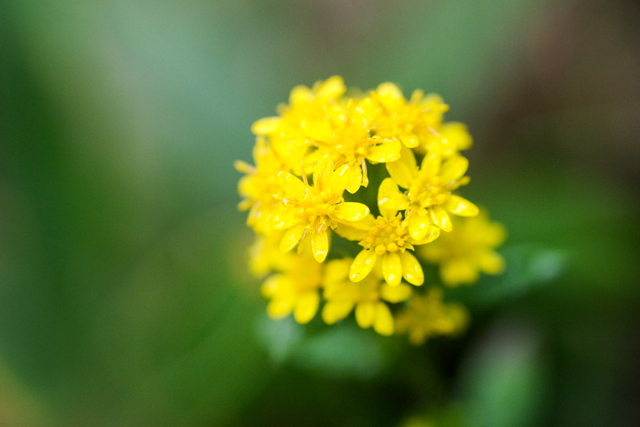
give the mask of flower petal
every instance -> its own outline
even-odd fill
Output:
[[[338,76],[333,76],[328,79],[320,84],[316,92],[316,96],[319,98],[329,98],[334,99],[338,98],[343,95],[346,90],[342,77]]]
[[[333,229],[339,236],[349,240],[355,241],[359,241],[363,239],[368,235],[367,230],[363,230],[350,225],[354,223],[346,224],[342,224],[338,223],[337,228]]]
[[[287,209],[283,207],[275,213],[271,220],[272,222],[271,226],[275,229],[279,230],[283,230],[291,227],[298,224],[299,220],[295,217],[293,209]],[[259,206],[257,203],[254,207]]]
[[[446,139],[455,146],[457,150],[465,150],[471,148],[473,141],[471,136],[468,131],[467,127],[463,123],[455,122],[447,122],[442,125],[441,134],[444,139]]]
[[[322,263],[325,259],[328,253],[329,247],[329,238],[327,229],[322,231],[317,231],[313,234],[311,242],[312,246],[312,252],[316,261]]]
[[[276,131],[281,121],[281,117],[277,116],[269,117],[261,119],[252,124],[251,131],[256,135],[267,135]]]
[[[307,186],[298,178],[288,172],[280,171],[277,176],[280,184],[284,191],[284,195],[286,199],[302,200],[305,198],[308,190]]]
[[[349,166],[347,174],[347,182],[346,189],[349,193],[353,194],[358,191],[361,186],[362,182],[362,170],[360,166]]]
[[[387,283],[392,286],[397,286],[400,284],[402,277],[402,264],[398,253],[388,252],[383,256],[382,265],[384,278]]]
[[[413,239],[409,242],[415,245],[424,245],[433,241],[437,239],[440,235],[440,230],[437,226],[429,225],[428,230],[426,234],[421,240],[417,240]]]
[[[457,155],[450,158],[443,162],[440,173],[441,178],[445,182],[450,182],[455,181],[463,177],[467,170],[469,165],[469,161],[465,157]]]
[[[444,206],[446,210],[452,213],[460,216],[471,217],[475,216],[479,213],[479,209],[476,205],[464,198],[456,195],[450,195],[449,199]]]
[[[390,286],[384,282],[380,288],[381,298],[387,301],[392,303],[396,303],[408,300],[411,296],[413,292],[411,287],[403,283],[397,286]]]
[[[429,215],[421,215],[421,212],[413,212],[409,217],[408,225],[409,231],[411,238],[416,241],[420,241],[424,239],[428,234],[432,227],[431,224],[431,220]]]
[[[367,159],[373,162],[379,163],[383,163],[395,161],[400,158],[400,153],[401,145],[399,141],[395,140],[386,140],[377,145],[370,147],[368,151]]]
[[[323,188],[328,189],[331,193],[336,194],[342,194],[348,185],[348,181],[350,176],[349,171],[349,167],[346,163],[331,173],[324,174],[321,179],[323,179]]]
[[[353,258],[343,258],[345,259],[335,260],[328,262],[325,269],[325,273],[323,283],[325,287],[329,285],[342,282],[347,280],[349,273],[350,267],[353,261]],[[326,293],[326,287],[325,290]]]
[[[502,256],[495,252],[485,251],[479,255],[479,260],[478,260],[481,271],[487,274],[493,275],[501,273],[504,270],[505,262]]]
[[[382,215],[388,218],[396,215],[398,210],[406,209],[409,205],[409,200],[406,195],[402,194],[393,178],[387,178],[382,181],[378,190],[378,205]]]
[[[301,324],[308,323],[315,315],[317,311],[319,304],[319,300],[320,300],[318,292],[314,291],[301,295],[296,304],[294,312],[294,317],[297,322]]]
[[[365,278],[371,271],[376,263],[377,255],[375,251],[371,250],[363,249],[356,257],[353,262],[350,269],[349,277],[352,282],[358,282]]]
[[[442,157],[438,152],[434,151],[435,152],[428,152],[424,157],[421,164],[421,171],[427,171],[431,175],[437,175],[439,174],[442,161]]]
[[[420,264],[416,258],[410,253],[406,251],[400,255],[400,257],[402,268],[402,274],[405,280],[410,283],[414,285],[419,286],[424,283],[424,275],[423,270]]]
[[[386,96],[390,97],[394,99],[398,99],[403,98],[402,92],[396,84],[389,82],[384,82],[379,85],[376,90],[377,93],[382,96]]]
[[[479,277],[478,269],[471,263],[463,259],[455,259],[441,264],[440,273],[441,278],[444,284],[450,286],[456,286],[465,283],[471,284],[476,282]]]
[[[357,304],[355,313],[357,322],[361,328],[369,328],[373,323],[375,318],[376,312],[376,305],[371,302],[366,302]]]
[[[450,218],[444,208],[439,206],[435,206],[429,209],[430,214],[430,218],[433,223],[441,229],[448,232],[452,230],[452,224]]]
[[[279,247],[282,252],[287,252],[294,248],[300,241],[307,227],[303,225],[299,225],[294,227],[289,228],[285,233],[280,243]]]
[[[369,213],[369,208],[365,205],[361,203],[353,202],[343,202],[337,206],[335,213],[336,216],[340,219],[347,221],[355,222],[364,219]]]
[[[267,315],[273,319],[280,319],[285,317],[291,313],[293,309],[293,300],[288,298],[286,299],[275,299],[271,300],[267,306]]]
[[[388,336],[394,334],[394,321],[391,313],[387,305],[381,301],[376,304],[376,309],[375,318],[373,326],[374,330],[378,333],[382,335]]]
[[[324,306],[322,313],[322,318],[326,323],[330,325],[335,323],[340,320],[344,319],[352,310],[354,306],[354,303],[349,301],[328,301]]]
[[[330,159],[326,158],[319,158],[315,163],[313,169],[313,185],[317,188],[321,190],[324,188],[325,182],[320,183],[321,180],[325,180],[326,175],[333,172],[333,163]]]
[[[409,167],[402,161],[398,160],[393,162],[387,162],[386,165],[387,170],[395,182],[402,187],[408,189],[413,181],[414,175],[414,171],[409,169]]]
[[[406,147],[413,148],[418,146],[419,144],[419,140],[418,138],[415,134],[412,133],[408,134],[400,135],[399,138]]]

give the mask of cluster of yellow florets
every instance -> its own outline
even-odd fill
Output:
[[[442,283],[450,286],[477,281],[479,273],[496,274],[502,270],[504,261],[493,249],[504,240],[504,229],[486,218],[472,202],[454,193],[459,187],[468,184],[468,161],[459,151],[470,148],[472,140],[464,124],[442,121],[448,107],[439,96],[415,91],[408,101],[396,85],[386,82],[370,93],[347,96],[342,78],[335,76],[310,88],[301,85],[292,90],[289,104],[278,107],[279,116],[258,120],[251,129],[257,137],[254,153],[255,166],[237,161],[236,168],[245,174],[239,182],[240,209],[249,211],[247,223],[258,236],[251,252],[251,269],[256,276],[266,277],[261,291],[269,301],[267,312],[272,318],[282,318],[292,313],[299,323],[309,322],[322,307],[322,319],[328,324],[336,323],[355,311],[356,322],[363,328],[373,327],[379,334],[407,333],[412,342],[419,343],[433,335],[455,334],[465,327],[467,315],[462,305],[443,303],[441,289],[431,287],[423,296],[416,290],[425,282],[422,262],[439,264]],[[365,204],[364,187],[377,186],[377,204]],[[342,239],[353,243],[331,252],[331,239]]]

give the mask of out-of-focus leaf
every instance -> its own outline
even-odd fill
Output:
[[[297,349],[292,360],[295,364],[323,375],[329,375],[333,377],[352,377],[366,379],[371,378],[382,372],[388,361],[381,345],[380,338],[372,331],[365,331],[350,322],[328,328],[321,333],[307,339]]]
[[[513,319],[503,319],[503,322],[496,325],[484,336],[470,355],[459,377],[461,381],[459,385],[465,423],[466,427],[524,427],[537,425],[540,420],[549,373],[546,369],[540,353],[540,342],[535,330]]]
[[[478,283],[472,286],[463,286],[446,291],[449,297],[463,301],[473,308],[486,308],[499,303],[503,303],[525,295],[534,290],[557,279],[565,269],[567,261],[567,255],[563,251],[530,245],[512,245],[504,247],[501,252],[506,261],[506,269],[502,274],[495,276],[483,275]]]
[[[265,315],[260,317],[257,325],[258,331],[258,337],[265,347],[271,359],[277,363],[282,363],[290,356],[302,339],[304,334],[304,327],[296,322],[291,316],[281,320],[275,321]]]

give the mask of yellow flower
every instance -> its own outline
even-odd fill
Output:
[[[323,82],[318,82],[311,88],[301,85],[294,88],[289,95],[290,105],[279,105],[278,110],[279,116],[263,118],[253,124],[252,130],[254,134],[268,137],[273,149],[285,161],[288,169],[299,173],[300,168],[305,169],[305,173],[309,173],[310,163],[305,161],[305,157],[309,154],[315,134],[320,130],[330,127],[332,119],[341,115],[340,101],[346,90],[343,80],[338,76],[334,76]]]
[[[340,107],[340,113],[335,115],[324,127],[317,129],[313,136],[313,144],[319,148],[306,158],[305,163],[311,163],[319,158],[328,158],[338,167],[348,165],[347,173],[348,177],[346,190],[353,194],[362,186],[368,186],[366,160],[373,164],[397,161],[400,157],[401,143],[394,139],[384,138],[377,135],[372,135],[370,122],[375,116],[377,110],[370,98],[365,98],[358,101],[351,99],[347,101],[345,105]]]
[[[407,249],[414,250],[414,246],[429,243],[438,237],[440,230],[432,226],[421,240],[412,239],[407,230],[407,221],[403,220],[396,208],[380,208],[382,215],[375,219],[370,215],[356,227],[352,227],[346,231],[344,227],[337,230],[342,236],[354,240],[362,240],[358,243],[365,248],[356,257],[351,266],[349,277],[354,282],[362,281],[369,274],[380,259],[385,280],[390,286],[397,286],[403,277],[411,284],[418,286],[423,285],[424,277],[422,268],[417,260]],[[392,191],[391,187],[398,191],[397,186],[392,178],[387,178],[380,185],[378,195],[378,202],[384,199],[385,195]]]
[[[279,248],[284,252],[289,251],[300,242],[310,238],[313,255],[318,262],[323,262],[329,251],[329,228],[335,229],[339,223],[348,224],[364,219],[369,213],[369,208],[361,203],[344,201],[343,195],[347,182],[347,166],[345,165],[334,171],[331,162],[325,159],[317,162],[314,168],[313,185],[303,181],[288,172],[280,172],[278,176],[283,189],[282,208],[279,213],[274,216],[274,229],[286,230]],[[302,177],[306,180],[306,175]]]
[[[282,273],[273,275],[267,278],[261,288],[263,296],[270,299],[267,309],[267,314],[274,319],[284,318],[293,312],[295,320],[301,324],[309,322],[315,315],[318,309],[320,299],[319,292],[322,282],[324,265],[316,262],[308,253],[301,254],[288,254],[290,258],[286,268]]]
[[[414,91],[409,101],[405,99],[399,88],[394,83],[383,83],[370,95],[381,108],[381,113],[376,116],[372,123],[372,129],[378,136],[400,140],[406,147],[414,149],[421,153],[428,151],[437,152],[446,157],[456,154],[460,150],[469,149],[473,143],[465,125],[455,122],[449,122],[443,123],[443,115],[449,109],[440,96],[434,94],[426,95],[420,90]]]
[[[424,343],[429,337],[439,335],[453,335],[459,333],[464,330],[468,322],[468,313],[464,307],[458,304],[447,304],[442,302],[442,291],[437,288],[431,288],[425,296],[415,295],[409,302],[409,306],[403,311],[396,316],[396,332],[399,334],[408,334],[410,342],[416,345]]]
[[[480,272],[493,275],[500,273],[504,268],[504,260],[494,249],[504,243],[506,232],[503,226],[497,223],[489,221],[487,213],[482,211],[477,217],[454,220],[454,228],[452,232],[443,234],[438,240],[421,248],[419,254],[427,261],[440,264],[440,275],[445,285],[456,286],[464,283],[471,284],[477,282]]]
[[[283,235],[282,231],[267,235],[257,235],[255,240],[249,251],[249,266],[252,274],[256,277],[263,277],[273,271],[285,271],[291,261],[291,257],[289,253],[282,253],[279,249],[279,245]]]
[[[383,282],[381,269],[377,269],[365,279],[357,283],[350,281],[348,277],[352,258],[332,261],[327,264],[324,282],[324,297],[327,301],[322,312],[322,318],[328,324],[333,324],[344,318],[355,308],[356,320],[360,327],[365,328],[373,327],[375,331],[383,335],[391,335],[394,331],[394,323],[392,315],[385,301],[395,303],[407,300],[412,294],[412,288],[405,284],[392,287]]]
[[[449,213],[461,216],[474,216],[478,214],[478,207],[471,202],[459,196],[451,193],[457,188],[468,183],[470,179],[465,174],[468,168],[468,160],[460,155],[455,155],[446,159],[439,153],[428,152],[422,160],[421,167],[417,168],[415,157],[410,150],[403,150],[401,158],[398,162],[387,163],[388,172],[398,185],[408,190],[405,194],[391,186],[386,187],[387,191],[379,202],[380,208],[406,210],[405,216],[408,221],[408,226],[411,237],[420,241],[429,231],[432,224],[445,231],[452,231],[452,226]]]
[[[258,137],[253,151],[253,155],[256,166],[252,166],[242,161],[235,162],[235,168],[246,175],[241,178],[238,185],[238,190],[241,196],[245,198],[239,205],[239,210],[249,210],[247,224],[260,234],[268,234],[272,232],[273,215],[277,212],[281,203],[278,196],[282,191],[277,175],[282,171],[285,166],[271,149],[263,137]]]

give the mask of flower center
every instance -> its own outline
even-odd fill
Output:
[[[374,249],[377,255],[382,255],[388,252],[403,252],[406,248],[410,247],[406,240],[408,236],[405,228],[402,223],[400,214],[396,217],[388,219],[383,217],[377,217],[374,225],[368,231],[368,235],[359,244],[368,249]]]

